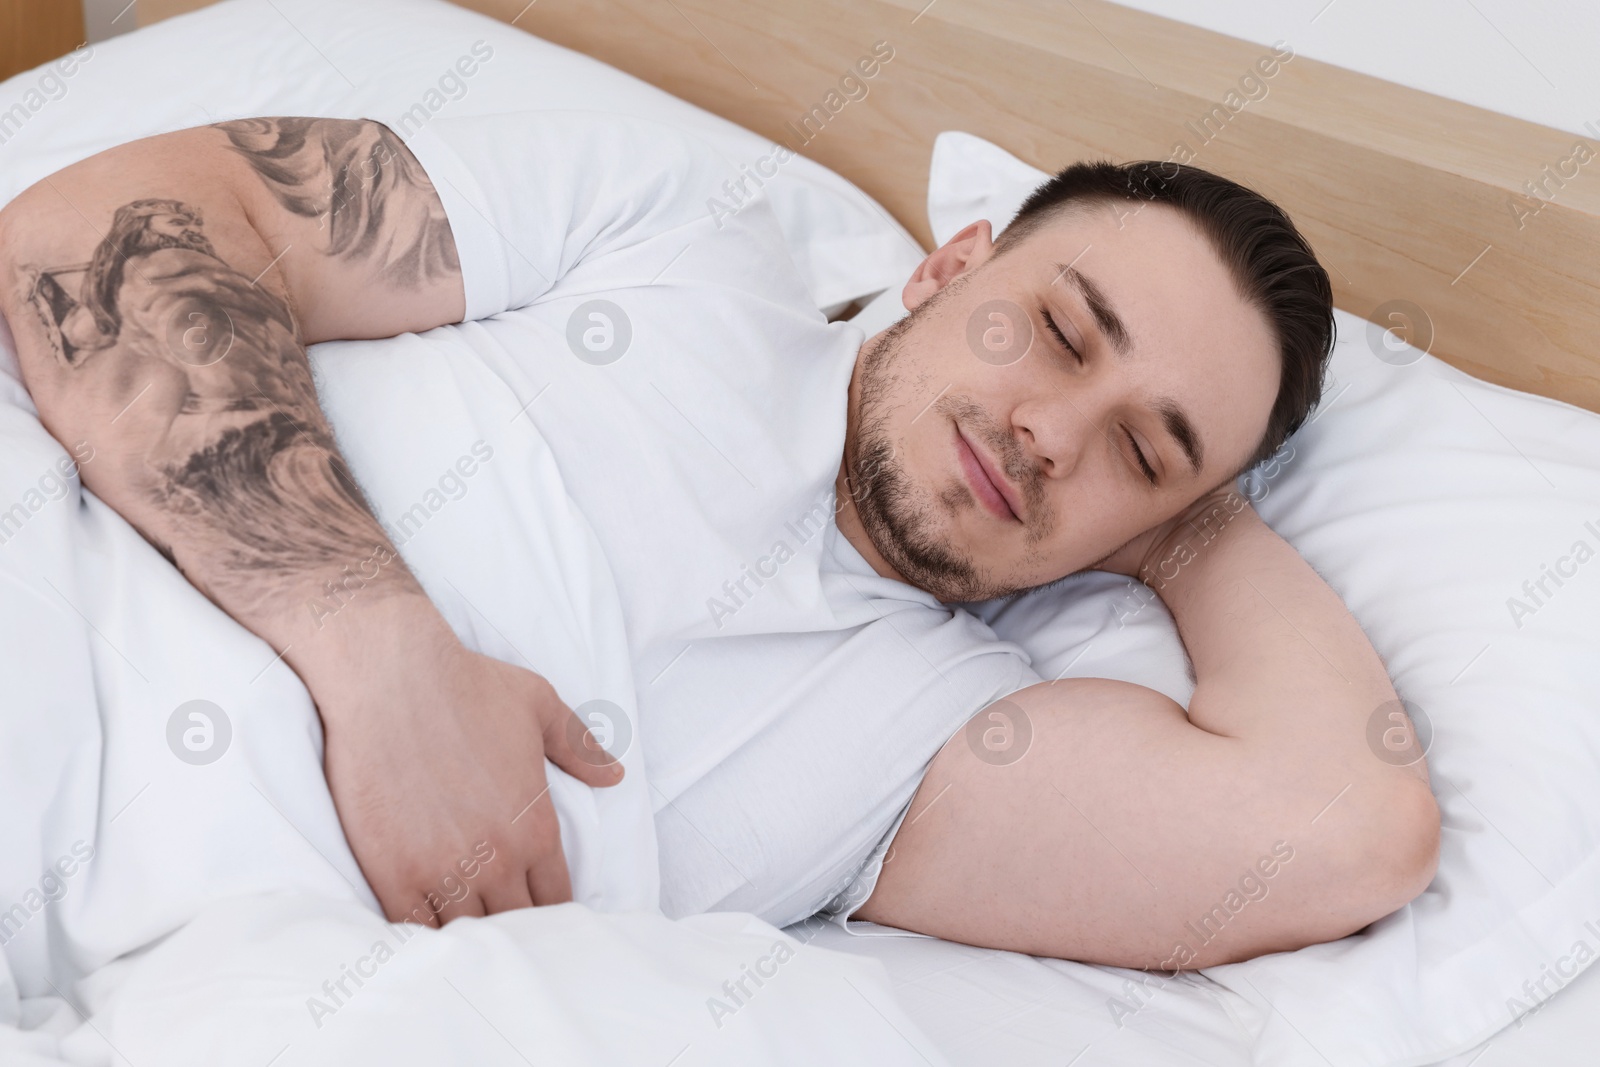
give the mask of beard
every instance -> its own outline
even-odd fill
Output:
[[[906,340],[947,298],[966,284],[972,274],[960,275],[879,336],[862,357],[858,431],[845,456],[848,485],[862,526],[877,550],[906,581],[947,603],[969,603],[1012,595],[1033,585],[1002,581],[981,573],[971,557],[944,535],[940,509],[948,516],[978,505],[967,487],[955,482],[936,494],[923,493],[900,461],[888,425],[896,406],[896,387],[907,383],[903,372],[916,370]],[[1028,542],[1035,545],[1054,525],[1044,501],[1042,473],[1024,456],[1013,435],[994,420],[982,406],[966,396],[941,396],[923,410],[947,417],[990,444],[1007,474],[1021,486],[1030,519]]]

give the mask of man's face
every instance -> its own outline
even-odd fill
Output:
[[[863,345],[853,382],[845,457],[851,505],[880,557],[903,579],[947,601],[976,601],[1041,585],[1090,566],[1148,528],[1170,518],[1244,465],[1264,433],[1279,382],[1280,357],[1266,316],[1243,301],[1225,267],[1192,222],[1166,205],[1080,205],[1057,215],[1002,255],[994,257],[987,223],[974,224],[929,257],[905,289],[910,316]]]

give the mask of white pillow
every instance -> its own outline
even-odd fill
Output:
[[[406,137],[436,115],[468,115],[542,109],[589,110],[644,118],[688,128],[715,146],[729,159],[728,179],[767,196],[788,240],[792,256],[819,308],[837,307],[906,278],[923,255],[915,240],[861,190],[828,169],[799,156],[774,153],[774,143],[592,58],[541,40],[515,27],[439,0],[231,0],[74,53],[68,61],[27,72],[0,84],[0,162],[0,206],[49,173],[107,147],[147,135],[238,117],[281,114],[376,118]],[[733,193],[715,188],[705,191],[710,214],[737,205]]]
[[[1354,316],[1338,312],[1339,335],[1323,403],[1278,457],[1240,480],[1267,523],[1290,541],[1342,596],[1384,658],[1399,694],[1431,724],[1430,772],[1444,818],[1438,877],[1417,901],[1349,939],[1207,971],[1255,1007],[1256,1063],[1318,1065],[1426,1064],[1475,1046],[1554,994],[1600,953],[1600,655],[1600,415],[1474,379]],[[1171,616],[1129,579],[1090,571],[1047,591],[979,608],[1001,635],[1026,646],[1043,676],[1109,676],[1146,684],[1186,703],[1193,689]],[[936,142],[930,186],[929,220],[940,243],[976,217],[1002,226],[1045,175],[970,134],[944,133]],[[892,321],[898,289],[877,301],[875,323]],[[1420,309],[1407,308],[1425,346],[1430,327]]]
[[[1029,194],[1049,176],[982,138],[959,131],[946,131],[937,136],[931,159],[928,195],[929,222],[936,244],[941,244],[967,225],[979,219],[987,219],[996,235],[1008,224]]]

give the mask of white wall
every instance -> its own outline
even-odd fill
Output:
[[[1117,0],[1125,5],[1265,45],[1284,39],[1300,54],[1471,104],[1576,133],[1584,133],[1587,121],[1600,137],[1600,3],[1591,0],[1327,0]],[[1063,5],[1064,18],[1078,18],[1070,7]]]

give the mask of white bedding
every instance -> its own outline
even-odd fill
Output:
[[[955,1067],[1224,1067],[1274,1067],[1283,1061],[1256,1053],[1243,1001],[1201,975],[1185,973],[1178,982],[1140,985],[1140,973],[974,948],[930,938],[852,937],[831,924],[815,932],[814,945],[875,958],[886,965],[899,1002]],[[1600,970],[1591,968],[1577,976],[1542,1008],[1470,1049],[1430,1067],[1594,1067],[1600,1034]],[[796,936],[812,937],[810,927],[795,927]]]
[[[575,903],[455,922],[443,931],[389,924],[359,905],[299,893],[221,899],[145,954],[104,968],[68,997],[25,1001],[22,1028],[0,1025],[0,1061],[11,1067],[130,1064],[280,1065],[377,1063],[403,1065],[630,1064],[807,1064],[852,1062],[858,1054],[886,1064],[941,1064],[941,1054],[900,1011],[878,963],[802,945],[748,916],[728,912],[672,922],[652,913],[603,915]]]

